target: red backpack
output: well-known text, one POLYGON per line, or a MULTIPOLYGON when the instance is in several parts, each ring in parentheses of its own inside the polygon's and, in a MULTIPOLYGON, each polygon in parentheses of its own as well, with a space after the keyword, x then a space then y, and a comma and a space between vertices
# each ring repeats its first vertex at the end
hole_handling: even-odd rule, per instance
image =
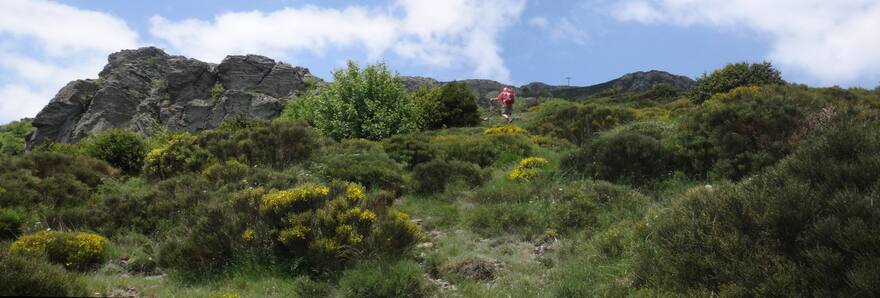
POLYGON ((513 105, 515 100, 515 94, 513 90, 509 88, 504 88, 499 94, 497 98, 502 104, 509 106, 509 105, 513 105))

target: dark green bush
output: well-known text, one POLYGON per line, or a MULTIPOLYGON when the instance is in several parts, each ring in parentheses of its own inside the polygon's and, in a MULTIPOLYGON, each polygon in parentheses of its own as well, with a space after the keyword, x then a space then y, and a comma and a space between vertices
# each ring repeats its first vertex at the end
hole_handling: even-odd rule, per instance
POLYGON ((389 157, 378 143, 369 140, 347 140, 329 147, 319 161, 320 171, 329 178, 359 183, 371 189, 383 189, 398 192, 402 191, 404 185, 402 173, 403 169, 397 162, 389 157))
POLYGON ((680 159, 673 150, 662 144, 660 140, 644 135, 626 132, 605 134, 592 140, 591 144, 576 151, 562 160, 561 165, 563 170, 595 179, 617 182, 627 182, 637 184, 642 184, 671 175, 673 171, 677 169, 680 159))
POLYGON ((438 151, 437 159, 454 160, 468 162, 480 165, 481 167, 485 167, 495 164, 503 164, 516 161, 522 158, 529 156, 534 150, 533 144, 529 138, 523 134, 498 134, 494 135, 443 135, 432 137, 432 145, 438 151))
POLYGON ((458 178, 473 187, 479 186, 485 180, 486 176, 478 165, 466 162, 456 161, 434 160, 429 162, 418 165, 413 170, 413 177, 414 190, 419 193, 426 194, 431 194, 443 191, 448 183, 458 178))
POLYGON ((552 100, 541 104, 538 108, 537 114, 526 128, 532 133, 551 136, 565 139, 577 145, 585 144, 597 133, 617 125, 635 120, 635 113, 629 109, 591 104, 584 105, 568 101, 552 100))
POLYGON ((76 274, 68 272, 61 266, 48 263, 43 257, 10 252, 4 248, 0 248, 0 296, 63 296, 71 297, 88 295, 84 284, 76 274))
POLYGON ((362 297, 381 298, 404 297, 427 297, 431 292, 431 288, 417 263, 411 261, 402 260, 390 262, 374 261, 364 262, 352 269, 343 272, 339 282, 340 294, 344 297, 362 297))
POLYGON ((880 190, 880 155, 875 148, 880 148, 880 125, 847 121, 831 127, 778 164, 739 184, 693 190, 674 201, 672 207, 659 214, 650 223, 650 243, 639 256, 638 279, 643 285, 684 292, 703 289, 723 295, 765 296, 784 293, 796 296, 875 296, 880 294, 877 279, 879 269, 865 264, 878 264, 880 241, 874 228, 880 224, 880 206, 875 202, 880 190))
POLYGON ((407 169, 411 169, 419 164, 433 160, 436 154, 435 150, 430 145, 430 139, 424 135, 416 134, 407 134, 405 135, 398 135, 385 139, 382 143, 386 153, 397 162, 406 165, 407 169))
POLYGON ((481 120, 477 103, 477 96, 464 83, 449 83, 440 87, 426 88, 420 89, 411 95, 415 119, 420 128, 430 130, 455 127, 472 126, 479 124, 481 120))
POLYGON ((701 77, 697 79, 696 84, 691 90, 691 99, 694 103, 699 104, 704 102, 716 94, 725 93, 730 91, 738 87, 750 86, 773 85, 781 85, 785 84, 781 77, 780 72, 774 68, 770 62, 754 63, 741 62, 739 63, 729 64, 720 70, 716 70, 708 75, 705 74, 701 77))
POLYGON ((16 209, 0 208, 0 240, 14 239, 22 232, 22 228, 24 224, 25 220, 24 214, 20 211, 16 209))
POLYGON ((826 101, 814 94, 794 87, 766 86, 764 87, 742 87, 714 97, 685 117, 681 123, 682 133, 680 143, 691 162, 692 171, 702 177, 710 175, 721 178, 738 179, 772 164, 790 153, 800 140, 799 133, 805 127, 810 125, 807 120, 808 116, 821 111, 826 101))
POLYGON ((262 165, 280 169, 309 158, 320 148, 317 134, 312 129, 301 123, 282 121, 238 120, 230 120, 223 124, 220 128, 203 132, 199 136, 198 144, 210 152, 219 160, 237 159, 250 165, 262 165))
POLYGON ((200 273, 218 272, 226 267, 235 257, 235 252, 243 247, 245 241, 242 236, 242 223, 238 218, 234 209, 225 204, 202 206, 193 216, 188 218, 181 226, 171 232, 172 236, 159 246, 158 255, 159 265, 166 268, 174 268, 185 272, 200 273))
POLYGON ((127 175, 137 175, 140 171, 143 165, 143 160, 147 152, 147 144, 145 138, 141 135, 130 131, 117 129, 110 129, 92 137, 84 142, 85 153, 91 157, 105 161, 117 168, 127 175))

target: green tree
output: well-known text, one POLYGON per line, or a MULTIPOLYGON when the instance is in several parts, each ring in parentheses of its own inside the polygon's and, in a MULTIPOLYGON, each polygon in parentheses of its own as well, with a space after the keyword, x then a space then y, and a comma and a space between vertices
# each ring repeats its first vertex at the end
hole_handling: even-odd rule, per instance
POLYGON ((308 96, 302 100, 306 101, 296 107, 311 110, 307 112, 290 113, 300 115, 307 115, 314 124, 327 135, 337 140, 349 138, 360 138, 379 140, 400 133, 415 129, 411 109, 408 104, 404 89, 396 74, 392 74, 384 63, 369 65, 363 69, 350 60, 346 69, 339 69, 334 72, 334 81, 326 86, 323 91, 316 95, 308 96))
POLYGON ((427 129, 440 129, 450 127, 456 127, 471 126, 479 124, 480 118, 477 102, 477 96, 462 83, 450 83, 440 87, 428 88, 423 88, 414 93, 412 97, 412 101, 416 120, 420 128, 427 129))
POLYGON ((25 150, 25 137, 32 131, 31 120, 26 120, 14 121, 5 125, 0 125, 0 154, 15 155, 23 153, 25 150))
POLYGON ((725 93, 738 87, 746 86, 777 85, 785 84, 786 82, 782 80, 780 72, 774 68, 770 62, 756 63, 750 64, 746 62, 739 62, 741 63, 730 64, 719 70, 714 71, 708 75, 705 74, 696 81, 696 84, 691 91, 691 100, 696 104, 702 103, 716 94, 725 93))

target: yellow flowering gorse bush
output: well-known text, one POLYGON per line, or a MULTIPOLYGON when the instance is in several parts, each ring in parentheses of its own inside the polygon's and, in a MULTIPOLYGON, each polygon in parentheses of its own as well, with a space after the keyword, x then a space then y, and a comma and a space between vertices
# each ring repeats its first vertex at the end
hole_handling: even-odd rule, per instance
POLYGON ((64 265, 67 269, 85 270, 96 266, 106 260, 107 256, 107 252, 108 240, 102 236, 96 234, 80 232, 75 233, 51 231, 44 231, 33 234, 22 236, 10 246, 10 251, 46 255, 50 261, 64 265))
POLYGON ((513 125, 497 125, 499 126, 494 126, 487 129, 484 132, 485 135, 514 134, 526 134, 525 130, 517 126, 513 125))
POLYGON ((548 160, 544 158, 538 157, 531 157, 520 160, 519 164, 510 172, 509 179, 516 181, 528 181, 540 175, 543 168, 548 164, 548 160))

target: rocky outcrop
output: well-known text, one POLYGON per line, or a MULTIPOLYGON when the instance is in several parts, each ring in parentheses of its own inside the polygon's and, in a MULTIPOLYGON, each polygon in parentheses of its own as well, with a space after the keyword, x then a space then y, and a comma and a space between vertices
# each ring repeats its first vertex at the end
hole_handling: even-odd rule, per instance
POLYGON ((124 50, 110 55, 108 63, 100 73, 98 80, 77 80, 66 85, 35 118, 33 124, 36 129, 28 140, 29 147, 48 142, 74 142, 92 133, 111 128, 125 128, 149 135, 157 128, 188 131, 193 132, 216 127, 227 117, 239 116, 263 119, 272 119, 280 114, 286 102, 305 91, 307 82, 312 76, 306 68, 296 67, 261 56, 229 56, 217 65, 183 57, 169 55, 160 49, 151 47, 132 50, 124 50))

